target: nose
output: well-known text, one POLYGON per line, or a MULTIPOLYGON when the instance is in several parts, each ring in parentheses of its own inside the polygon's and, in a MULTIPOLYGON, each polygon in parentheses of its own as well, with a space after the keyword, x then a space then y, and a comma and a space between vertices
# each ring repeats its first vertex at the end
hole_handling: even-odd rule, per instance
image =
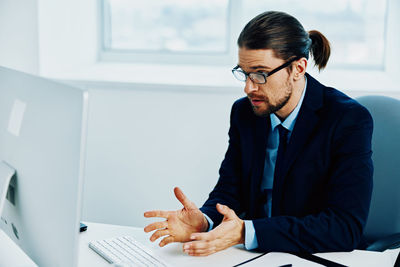
POLYGON ((253 92, 258 90, 258 88, 257 84, 255 84, 248 76, 245 83, 245 86, 244 91, 247 95, 253 92))

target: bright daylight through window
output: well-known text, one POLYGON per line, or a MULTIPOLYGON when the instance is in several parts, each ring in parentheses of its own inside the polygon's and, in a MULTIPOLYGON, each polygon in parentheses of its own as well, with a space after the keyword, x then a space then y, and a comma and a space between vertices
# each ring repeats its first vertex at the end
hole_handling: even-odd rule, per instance
POLYGON ((339 0, 331 1, 309 0, 285 0, 275 1, 243 0, 244 21, 248 20, 264 10, 275 10, 284 11, 296 17, 307 31, 315 29, 323 33, 332 44, 332 55, 329 64, 344 67, 372 68, 376 69, 383 68, 384 61, 385 41, 385 33, 387 10, 387 1, 365 0, 339 0))
MULTIPOLYGON (((271 10, 277 10, 286 12, 298 18, 303 24, 306 30, 316 29, 320 31, 331 41, 333 50, 330 65, 341 68, 382 69, 384 66, 387 11, 387 1, 365 0, 339 0, 331 1, 309 0, 202 0, 154 0, 150 1, 130 0, 103 0, 102 37, 102 53, 115 52, 112 60, 118 61, 130 54, 137 53, 172 55, 184 54, 193 56, 192 64, 196 64, 196 56, 230 54, 234 48, 237 36, 231 36, 232 21, 238 21, 240 29, 254 16, 264 11, 271 10)), ((171 57, 171 63, 177 63, 178 59, 171 57)))
POLYGON ((158 51, 178 53, 224 53, 227 49, 227 33, 228 0, 166 0, 154 0, 150 1, 132 0, 107 0, 104 7, 106 16, 103 20, 110 23, 103 29, 109 32, 104 32, 105 40, 104 39, 105 49, 120 50, 133 50, 145 52, 158 51))

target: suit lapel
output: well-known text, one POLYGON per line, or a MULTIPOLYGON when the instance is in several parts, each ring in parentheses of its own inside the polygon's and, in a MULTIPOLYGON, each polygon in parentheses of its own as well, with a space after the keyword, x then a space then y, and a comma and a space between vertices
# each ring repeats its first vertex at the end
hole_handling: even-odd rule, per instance
POLYGON ((319 120, 319 118, 314 111, 305 108, 298 118, 290 140, 287 148, 287 152, 285 156, 284 161, 282 165, 283 167, 280 174, 282 178, 285 177, 292 164, 293 164, 299 153, 314 130, 316 125, 319 120))
POLYGON ((272 207, 272 213, 275 214, 279 209, 279 204, 283 195, 283 188, 285 177, 296 159, 315 129, 319 121, 319 117, 316 112, 317 110, 321 108, 323 99, 323 86, 309 75, 307 73, 307 87, 304 99, 298 115, 296 121, 294 128, 289 141, 283 163, 279 165, 282 167, 278 170, 278 175, 275 177, 274 184, 272 207))

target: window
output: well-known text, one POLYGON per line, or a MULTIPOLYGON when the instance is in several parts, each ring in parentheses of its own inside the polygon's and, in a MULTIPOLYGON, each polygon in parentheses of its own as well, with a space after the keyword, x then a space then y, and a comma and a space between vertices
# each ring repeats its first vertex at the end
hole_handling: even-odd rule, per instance
MULTIPOLYGON (((132 0, 103 0, 103 11, 102 46, 103 52, 118 54, 122 57, 127 56, 137 62, 158 62, 163 60, 172 62, 181 61, 185 58, 189 59, 182 63, 192 63, 193 57, 196 63, 205 56, 218 60, 227 56, 230 50, 228 46, 231 39, 230 35, 229 12, 229 0, 154 0, 150 1, 132 0)), ((200 60, 209 63, 205 60, 200 60)))
POLYGON ((243 4, 244 18, 247 21, 265 10, 275 10, 287 12, 297 18, 302 24, 306 31, 317 30, 324 34, 331 43, 332 47, 332 54, 329 64, 342 68, 346 67, 367 68, 383 68, 384 60, 385 34, 387 1, 365 0, 343 0, 331 1, 309 0, 306 1, 298 0, 262 1, 252 0, 244 0, 243 4))
POLYGON ((105 49, 120 50, 134 50, 148 52, 152 52, 163 51, 177 53, 225 53, 227 49, 227 14, 228 0, 217 1, 213 0, 167 0, 169 1, 159 0, 146 1, 138 0, 108 0, 106 3, 106 8, 110 23, 105 34, 105 49))
POLYGON ((194 64, 204 62, 214 65, 219 63, 214 61, 228 62, 227 57, 235 57, 237 35, 247 22, 256 15, 267 10, 277 10, 286 12, 298 18, 306 30, 316 29, 322 32, 332 44, 332 53, 330 65, 339 68, 381 69, 384 65, 386 16, 387 6, 386 1, 366 0, 341 0, 335 1, 305 0, 230 0, 154 0, 150 1, 130 0, 103 0, 102 31, 102 55, 106 55, 103 59, 141 62, 162 63, 187 63, 194 64))
POLYGON ((155 0, 138 2, 137 0, 94 0, 88 1, 71 0, 67 1, 38 1, 39 52, 40 74, 54 79, 117 82, 141 84, 163 84, 174 85, 207 86, 206 90, 217 87, 238 92, 242 85, 234 79, 230 70, 237 64, 237 37, 249 19, 266 10, 279 10, 287 12, 298 18, 307 30, 320 30, 332 42, 332 54, 326 69, 320 73, 310 64, 307 71, 325 84, 345 90, 380 93, 391 92, 399 92, 400 76, 400 66, 397 60, 400 56, 400 36, 397 32, 400 24, 400 0, 338 0, 329 2, 309 0, 155 0), (115 5, 129 16, 125 17, 116 13, 115 5), (193 21, 178 19, 179 16, 188 17, 193 21), (197 8, 201 10, 201 14, 196 13, 197 8), (151 37, 153 32, 157 33, 155 37, 151 37), (186 25, 179 25, 186 21, 186 25))

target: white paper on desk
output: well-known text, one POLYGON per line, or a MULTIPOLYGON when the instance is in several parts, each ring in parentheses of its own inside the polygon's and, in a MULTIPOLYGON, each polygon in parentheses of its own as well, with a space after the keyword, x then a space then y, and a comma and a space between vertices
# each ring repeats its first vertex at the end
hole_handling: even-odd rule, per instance
POLYGON ((395 259, 393 259, 393 252, 396 253, 396 251, 392 251, 388 250, 383 252, 370 251, 360 250, 354 250, 350 252, 340 252, 322 253, 318 253, 314 255, 348 266, 355 267, 377 267, 375 266, 384 267, 391 267, 394 265, 395 259))
POLYGON ((257 259, 245 264, 245 265, 242 266, 251 267, 251 266, 256 267, 262 266, 265 267, 270 267, 268 266, 275 267, 280 266, 288 264, 292 264, 293 267, 317 267, 324 266, 298 257, 294 255, 285 253, 271 252, 257 259))
MULTIPOLYGON (((365 251, 361 250, 355 250, 351 252, 342 252, 320 253, 314 254, 317 256, 346 266, 357 267, 392 267, 396 259, 395 258, 400 250, 400 249, 396 250, 389 250, 382 252, 365 251)), ((293 267, 324 266, 301 258, 294 255, 283 253, 269 253, 264 256, 244 265, 247 266, 267 266, 276 267, 291 263, 293 267)))

